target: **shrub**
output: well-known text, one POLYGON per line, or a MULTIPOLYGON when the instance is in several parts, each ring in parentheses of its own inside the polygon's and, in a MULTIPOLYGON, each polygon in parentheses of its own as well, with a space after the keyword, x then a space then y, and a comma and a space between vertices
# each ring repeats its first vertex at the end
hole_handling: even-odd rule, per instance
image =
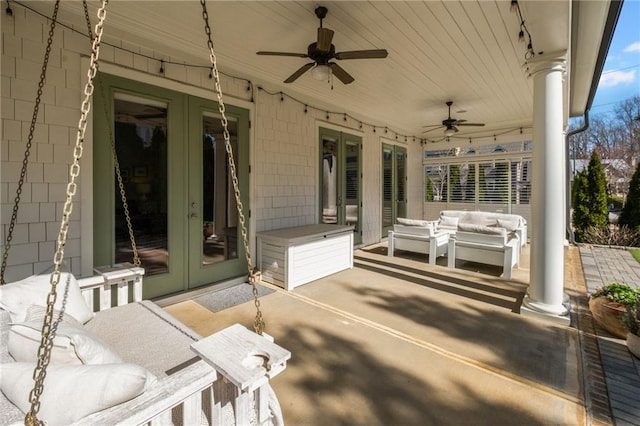
POLYGON ((589 207, 589 225, 604 226, 608 224, 608 210, 606 184, 606 177, 598 153, 593 151, 587 170, 587 200, 589 207))
POLYGON ((589 226, 582 232, 580 241, 595 244, 613 246, 635 247, 640 246, 640 234, 637 230, 624 226, 613 227, 605 226, 589 226))
POLYGON ((626 305, 626 312, 622 315, 622 319, 625 326, 629 332, 637 336, 640 336, 640 300, 633 305, 626 305))
POLYGON ((584 241, 584 233, 589 224, 589 205, 587 199, 587 174, 586 169, 575 175, 572 190, 573 218, 573 222, 575 230, 575 237, 577 241, 584 241))
POLYGON ((619 218, 619 224, 623 224, 633 228, 640 228, 640 166, 639 164, 630 182, 629 190, 625 204, 619 218))
POLYGON ((592 294, 592 297, 604 296, 611 301, 621 303, 628 306, 632 306, 638 304, 640 301, 640 289, 635 289, 626 284, 618 283, 612 283, 601 288, 592 294))

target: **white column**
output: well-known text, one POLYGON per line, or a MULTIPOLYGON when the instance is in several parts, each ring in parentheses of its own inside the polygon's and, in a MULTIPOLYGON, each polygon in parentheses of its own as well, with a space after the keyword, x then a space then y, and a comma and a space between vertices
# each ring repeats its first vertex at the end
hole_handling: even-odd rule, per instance
POLYGON ((561 322, 568 322, 568 310, 563 304, 564 288, 564 263, 565 231, 564 227, 565 203, 564 191, 565 171, 564 99, 563 81, 566 68, 565 52, 534 57, 528 62, 533 80, 533 163, 531 213, 531 225, 533 232, 531 236, 531 255, 530 286, 523 305, 522 314, 530 313, 562 317, 561 322))

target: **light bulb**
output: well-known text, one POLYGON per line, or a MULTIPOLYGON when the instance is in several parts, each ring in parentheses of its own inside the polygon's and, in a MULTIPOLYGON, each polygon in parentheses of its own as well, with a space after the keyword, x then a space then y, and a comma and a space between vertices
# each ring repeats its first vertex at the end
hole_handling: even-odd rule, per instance
POLYGON ((456 132, 457 131, 456 129, 452 127, 447 127, 444 132, 444 136, 448 137, 453 136, 456 132))
POLYGON ((331 72, 331 70, 329 66, 320 64, 311 69, 311 74, 314 79, 321 81, 326 80, 327 80, 331 72))

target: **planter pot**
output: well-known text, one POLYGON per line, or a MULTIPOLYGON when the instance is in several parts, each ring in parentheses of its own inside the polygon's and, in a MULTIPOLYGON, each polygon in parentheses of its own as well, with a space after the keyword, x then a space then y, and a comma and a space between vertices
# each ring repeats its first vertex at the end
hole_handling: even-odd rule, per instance
POLYGON ((636 357, 640 359, 640 336, 638 336, 629 332, 627 335, 627 346, 630 352, 636 357))
POLYGON ((621 303, 610 301, 605 295, 589 299, 589 307, 593 316, 602 328, 618 338, 625 339, 627 334, 627 330, 624 325, 621 319, 622 314, 626 312, 625 305, 621 303))

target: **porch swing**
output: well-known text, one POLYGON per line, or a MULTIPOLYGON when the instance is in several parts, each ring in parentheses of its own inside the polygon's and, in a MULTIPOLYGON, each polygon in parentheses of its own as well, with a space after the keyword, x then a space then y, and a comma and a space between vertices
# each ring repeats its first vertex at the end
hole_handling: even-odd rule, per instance
MULTIPOLYGON (((257 289, 261 274, 252 265, 230 138, 205 0, 200 0, 229 163, 248 269, 248 281, 252 285, 256 310, 253 334, 238 323, 203 339, 153 303, 142 300, 142 273, 130 223, 128 223, 135 260, 132 267, 77 280, 68 272, 58 292, 73 198, 75 193, 94 80, 97 73, 99 53, 108 0, 102 0, 92 43, 92 50, 67 193, 53 263, 53 270, 45 288, 42 282, 16 282, 0 286, 0 376, 2 424, 16 422, 15 411, 22 414, 26 425, 43 424, 43 420, 53 424, 216 424, 282 424, 282 416, 278 402, 268 380, 284 370, 290 354, 263 335, 264 326, 257 289), (113 282, 117 285, 117 306, 112 308, 110 293, 113 282), (94 314, 91 309, 95 292, 101 293, 98 312, 94 314), (134 287, 132 303, 127 300, 131 282, 134 287), (15 408, 12 418, 8 408, 15 408), (46 296, 46 307, 40 306, 46 296)), ((59 5, 56 0, 38 94, 40 96, 59 5)), ((116 164, 116 172, 122 192, 122 181, 116 164)), ((3 259, 3 282, 6 257, 6 253, 3 259)))

